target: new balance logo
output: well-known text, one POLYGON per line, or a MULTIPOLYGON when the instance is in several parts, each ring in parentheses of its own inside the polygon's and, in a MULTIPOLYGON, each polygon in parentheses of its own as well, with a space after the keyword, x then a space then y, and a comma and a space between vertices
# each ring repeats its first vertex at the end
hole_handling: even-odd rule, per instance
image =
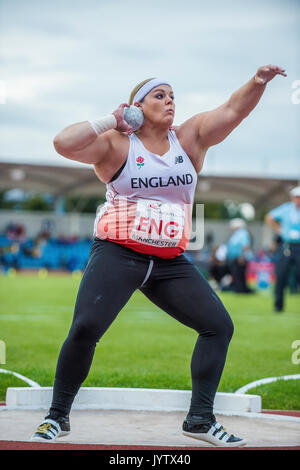
POLYGON ((183 163, 183 157, 181 156, 176 156, 175 159, 175 164, 179 163, 183 163))

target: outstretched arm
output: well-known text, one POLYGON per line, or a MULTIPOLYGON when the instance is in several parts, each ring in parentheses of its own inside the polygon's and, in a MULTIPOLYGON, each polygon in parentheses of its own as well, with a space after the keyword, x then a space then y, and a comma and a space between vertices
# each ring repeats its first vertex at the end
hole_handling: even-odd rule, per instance
POLYGON ((267 83, 277 75, 287 76, 285 70, 279 66, 271 65, 267 65, 259 68, 254 76, 244 85, 232 94, 229 100, 214 110, 198 114, 192 119, 197 127, 199 140, 203 149, 206 149, 223 141, 249 114, 256 106, 264 92, 267 83))

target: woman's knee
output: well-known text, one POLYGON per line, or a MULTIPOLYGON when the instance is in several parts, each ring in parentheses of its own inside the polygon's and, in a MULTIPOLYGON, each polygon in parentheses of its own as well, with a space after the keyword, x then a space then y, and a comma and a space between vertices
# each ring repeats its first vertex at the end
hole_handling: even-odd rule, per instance
POLYGON ((74 342, 79 343, 97 343, 103 334, 104 333, 96 322, 87 319, 83 319, 78 321, 74 321, 71 327, 68 335, 68 339, 74 342))
POLYGON ((215 334, 225 338, 228 342, 229 343, 233 335, 234 331, 234 325, 232 320, 228 312, 224 306, 222 305, 219 309, 218 313, 215 318, 215 334))
POLYGON ((229 314, 226 309, 223 307, 219 308, 213 312, 208 313, 206 318, 207 320, 206 324, 200 323, 198 327, 195 328, 198 333, 202 336, 216 336, 220 338, 225 339, 228 344, 233 336, 234 330, 234 325, 232 320, 229 314))
POLYGON ((228 340, 229 343, 234 333, 234 325, 232 320, 228 312, 226 311, 223 328, 228 340))

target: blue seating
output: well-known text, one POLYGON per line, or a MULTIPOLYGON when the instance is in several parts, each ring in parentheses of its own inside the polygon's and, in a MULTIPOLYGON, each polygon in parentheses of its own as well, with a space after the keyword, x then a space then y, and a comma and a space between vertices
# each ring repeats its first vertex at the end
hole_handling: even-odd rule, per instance
POLYGON ((81 240, 70 242, 53 238, 46 240, 38 246, 38 251, 35 255, 31 254, 35 244, 34 239, 27 239, 23 242, 19 244, 19 249, 16 253, 7 249, 14 243, 18 243, 10 240, 4 234, 0 234, 0 254, 3 247, 2 254, 0 258, 0 267, 7 269, 10 267, 15 267, 19 269, 37 269, 42 268, 59 270, 60 269, 67 270, 71 272, 77 270, 84 270, 88 261, 92 240, 81 240))

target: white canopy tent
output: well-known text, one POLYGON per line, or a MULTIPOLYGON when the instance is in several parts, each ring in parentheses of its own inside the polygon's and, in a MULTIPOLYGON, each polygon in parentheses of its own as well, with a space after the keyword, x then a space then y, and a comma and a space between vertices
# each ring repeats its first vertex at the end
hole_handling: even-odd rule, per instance
MULTIPOLYGON (((88 165, 60 166, 40 165, 18 163, 0 162, 0 191, 6 191, 14 188, 52 194, 57 197, 64 196, 98 197, 103 199, 107 187, 96 176, 92 166, 88 165)), ((295 178, 264 177, 242 176, 210 175, 203 172, 198 177, 198 182, 195 197, 195 202, 202 203, 213 201, 218 202, 229 200, 233 200, 237 202, 252 204, 256 210, 263 207, 268 210, 288 200, 290 189, 299 184, 299 179, 295 178)))

